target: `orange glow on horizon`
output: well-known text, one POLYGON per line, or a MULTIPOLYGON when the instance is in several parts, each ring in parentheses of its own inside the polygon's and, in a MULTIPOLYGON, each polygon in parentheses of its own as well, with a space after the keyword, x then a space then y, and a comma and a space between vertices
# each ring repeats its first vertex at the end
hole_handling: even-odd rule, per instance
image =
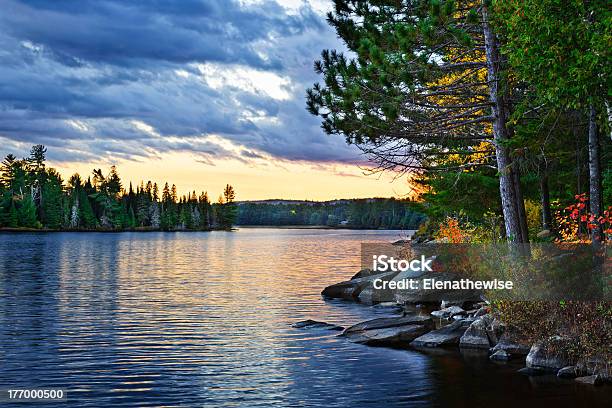
POLYGON ((131 181, 134 188, 142 181, 156 182, 161 190, 167 181, 170 185, 175 184, 180 195, 193 191, 200 192, 207 191, 211 201, 215 201, 227 183, 233 185, 237 193, 237 200, 288 199, 319 201, 346 198, 390 197, 403 198, 412 190, 406 176, 393 181, 393 174, 366 175, 362 169, 354 165, 280 161, 276 160, 242 161, 234 159, 214 159, 207 163, 203 163, 190 153, 181 152, 165 154, 162 158, 145 161, 118 160, 113 163, 105 162, 93 163, 48 163, 59 171, 66 181, 71 174, 78 173, 85 179, 91 174, 94 168, 102 168, 104 174, 115 163, 126 191, 131 181))

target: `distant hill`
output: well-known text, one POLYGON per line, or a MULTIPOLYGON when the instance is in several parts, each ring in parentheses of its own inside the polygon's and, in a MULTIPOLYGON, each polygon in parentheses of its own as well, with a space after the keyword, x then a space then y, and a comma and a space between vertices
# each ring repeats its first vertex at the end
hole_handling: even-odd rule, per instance
POLYGON ((318 226, 371 229, 416 229, 427 218, 419 210, 418 204, 408 200, 400 200, 392 198, 367 198, 365 199, 340 199, 324 201, 293 200, 275 199, 244 201, 237 202, 238 206, 237 225, 248 226, 318 226))

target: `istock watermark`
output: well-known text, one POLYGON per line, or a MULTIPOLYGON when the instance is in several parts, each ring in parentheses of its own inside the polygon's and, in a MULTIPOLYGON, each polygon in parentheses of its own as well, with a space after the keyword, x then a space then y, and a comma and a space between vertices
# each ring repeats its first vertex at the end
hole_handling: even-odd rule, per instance
POLYGON ((433 259, 426 259, 425 255, 421 255, 420 259, 407 260, 405 259, 397 259, 392 256, 383 254, 379 255, 373 255, 372 271, 377 272, 384 272, 388 271, 399 272, 411 271, 416 272, 433 272, 432 266, 433 259))
POLYGON ((361 254, 362 277, 357 283, 359 297, 371 302, 435 302, 445 300, 476 300, 484 298, 492 300, 533 301, 591 301, 612 300, 612 252, 609 245, 598 248, 582 244, 553 243, 512 245, 506 244, 411 244, 362 243, 361 254))

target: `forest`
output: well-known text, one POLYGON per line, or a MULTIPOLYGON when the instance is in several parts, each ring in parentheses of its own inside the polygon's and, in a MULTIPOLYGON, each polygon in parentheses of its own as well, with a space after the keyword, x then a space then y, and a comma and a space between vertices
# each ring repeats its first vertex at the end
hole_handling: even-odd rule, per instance
POLYGON ((120 231, 125 230, 195 230, 230 229, 235 222, 237 215, 234 188, 228 184, 216 202, 212 203, 206 191, 197 196, 195 191, 179 197, 176 186, 166 183, 161 190, 156 183, 141 182, 140 186, 124 188, 116 168, 112 166, 106 175, 101 169, 96 169, 85 179, 74 173, 65 184, 59 173, 46 165, 46 148, 41 145, 34 145, 28 158, 18 159, 12 154, 7 155, 0 165, 0 228, 11 229, 82 230, 120 231))
MULTIPOLYGON (((506 241, 513 250, 510 259, 493 256, 503 268, 526 259, 555 264, 540 251, 531 251, 526 242, 558 243, 555 248, 587 247, 597 253, 593 272, 605 273, 609 258, 609 245, 601 245, 612 238, 612 89, 611 85, 612 13, 609 1, 555 0, 414 0, 335 0, 327 19, 347 50, 324 49, 313 67, 322 80, 306 91, 308 111, 320 118, 323 131, 358 147, 375 166, 374 172, 392 172, 408 177, 429 220, 417 231, 417 239, 440 242, 492 244, 506 241)), ((557 300, 511 301, 489 296, 490 312, 523 342, 542 345, 550 356, 572 356, 573 362, 611 361, 612 303, 605 296, 591 302, 557 300)), ((603 274, 601 293, 610 295, 603 274)), ((514 271, 527 274, 533 270, 509 267, 514 271)))
POLYGON ((349 51, 323 50, 313 67, 322 80, 307 90, 307 109, 319 117, 325 133, 343 137, 362 151, 375 164, 374 172, 388 171, 406 175, 419 195, 429 221, 423 232, 431 236, 442 236, 450 229, 461 229, 460 240, 489 242, 502 240, 523 243, 545 240, 602 241, 611 235, 610 220, 612 197, 612 148, 610 127, 612 88, 610 84, 612 14, 607 1, 548 0, 468 1, 422 0, 418 1, 336 0, 327 20, 349 51))
POLYGON ((363 229, 417 229, 425 219, 425 215, 418 211, 416 203, 406 200, 376 198, 372 199, 358 199, 323 202, 277 203, 246 202, 238 204, 237 225, 284 226, 290 225, 297 226, 321 226, 363 229))

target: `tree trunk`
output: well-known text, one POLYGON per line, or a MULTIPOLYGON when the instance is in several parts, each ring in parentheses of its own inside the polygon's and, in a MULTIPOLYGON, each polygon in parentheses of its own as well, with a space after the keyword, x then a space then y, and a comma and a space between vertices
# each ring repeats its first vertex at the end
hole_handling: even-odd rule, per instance
MULTIPOLYGON (((590 213, 598 218, 602 212, 601 198, 602 196, 601 182, 600 165, 600 150, 596 120, 596 111, 594 106, 592 103, 590 106, 589 118, 588 141, 589 163, 589 191, 590 213)), ((596 228, 592 230, 592 241, 601 240, 601 228, 596 228)))
POLYGON ((551 231, 552 227, 552 216, 550 204, 550 199, 547 170, 545 168, 543 173, 540 177, 540 188, 542 211, 542 224, 543 230, 547 230, 551 231))
POLYGON ((499 92, 500 58, 499 42, 497 38, 489 24, 487 4, 486 0, 483 3, 482 15, 483 19, 483 28, 487 61, 487 74, 489 85, 490 99, 492 103, 493 125, 493 133, 497 164, 500 180, 500 193, 507 240, 514 242, 524 242, 517 202, 515 175, 511 166, 513 166, 508 147, 504 145, 509 136, 507 124, 508 111, 503 95, 499 92))
POLYGON ((513 179, 515 191, 515 203, 517 211, 521 233, 521 238, 519 242, 528 243, 529 241, 528 232, 528 228, 526 212, 520 179, 520 170, 518 164, 514 159, 512 167, 513 179))

